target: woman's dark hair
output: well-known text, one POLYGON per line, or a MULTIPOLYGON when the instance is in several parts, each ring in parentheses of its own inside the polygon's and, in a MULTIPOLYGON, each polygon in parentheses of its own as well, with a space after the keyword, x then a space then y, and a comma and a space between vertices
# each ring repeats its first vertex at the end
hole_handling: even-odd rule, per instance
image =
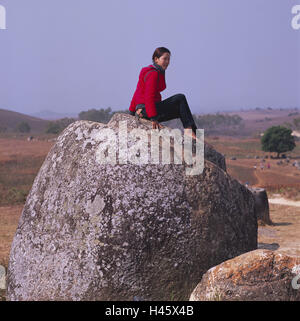
POLYGON ((152 57, 152 61, 155 62, 155 59, 156 57, 159 58, 165 53, 169 53, 171 56, 171 54, 170 50, 164 47, 159 47, 157 48, 156 48, 154 52, 152 57))

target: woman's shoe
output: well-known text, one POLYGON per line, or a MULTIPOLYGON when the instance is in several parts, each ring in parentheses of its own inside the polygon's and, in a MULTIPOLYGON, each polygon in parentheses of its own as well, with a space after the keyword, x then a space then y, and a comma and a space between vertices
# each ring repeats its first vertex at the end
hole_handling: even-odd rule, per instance
MULTIPOLYGON (((185 135, 187 135, 197 142, 199 140, 193 132, 191 133, 193 134, 189 134, 185 132, 185 135)), ((210 148, 214 149, 214 147, 205 140, 204 141, 204 145, 205 145, 210 148)))
POLYGON ((142 109, 143 108, 140 108, 136 110, 136 114, 141 118, 143 118, 142 109))

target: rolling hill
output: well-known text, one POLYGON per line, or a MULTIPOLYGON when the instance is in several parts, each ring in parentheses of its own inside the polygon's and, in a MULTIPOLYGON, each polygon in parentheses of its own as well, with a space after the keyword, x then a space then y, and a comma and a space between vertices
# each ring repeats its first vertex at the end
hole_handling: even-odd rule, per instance
POLYGON ((264 132, 268 127, 282 125, 289 128, 289 124, 293 126, 294 119, 300 117, 300 110, 295 108, 291 109, 275 109, 267 108, 269 109, 256 108, 258 109, 232 112, 226 113, 230 115, 235 114, 239 116, 243 119, 243 126, 238 134, 241 136, 250 136, 264 132))
MULTIPOLYGON (((257 108, 256 109, 252 109, 236 111, 226 111, 213 114, 211 115, 216 115, 221 114, 231 116, 237 115, 242 118, 240 124, 233 126, 226 125, 226 123, 217 123, 212 127, 208 124, 203 127, 207 135, 233 136, 238 137, 249 137, 258 136, 268 128, 275 125, 283 125, 287 127, 291 127, 294 131, 299 129, 294 126, 294 119, 300 118, 300 110, 296 108, 287 109, 257 108)), ((16 112, 3 109, 0 109, 0 130, 6 128, 6 132, 14 132, 20 122, 27 122, 31 128, 31 133, 42 133, 46 130, 47 125, 50 120, 43 119, 36 117, 16 112)), ((167 126, 174 128, 179 128, 183 129, 180 119, 175 119, 164 123, 167 126)), ((59 114, 53 112, 54 117, 57 119, 59 114)), ((51 112, 48 112, 49 116, 51 112)))
POLYGON ((24 114, 8 110, 2 109, 0 109, 0 132, 4 130, 5 128, 5 132, 14 132, 16 129, 19 123, 24 122, 28 123, 28 124, 31 128, 30 134, 31 133, 39 133, 44 132, 47 125, 49 121, 34 117, 24 114))

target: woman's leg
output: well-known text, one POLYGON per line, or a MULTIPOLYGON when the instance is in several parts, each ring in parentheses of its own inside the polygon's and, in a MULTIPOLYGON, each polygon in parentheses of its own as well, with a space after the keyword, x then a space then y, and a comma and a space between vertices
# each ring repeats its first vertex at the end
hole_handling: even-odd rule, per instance
POLYGON ((191 128, 195 134, 197 128, 189 107, 186 99, 185 95, 181 94, 176 94, 160 102, 156 102, 156 109, 158 114, 156 118, 158 122, 163 122, 174 119, 180 118, 184 129, 191 128))
MULTIPOLYGON (((159 102, 156 103, 156 107, 158 115, 156 116, 158 122, 162 122, 174 119, 180 118, 182 122, 184 129, 192 129, 192 137, 196 140, 196 131, 197 127, 194 120, 186 99, 185 95, 181 94, 177 94, 159 102)), ((144 108, 142 110, 143 117, 149 119, 144 108)), ((205 145, 206 144, 212 148, 214 147, 205 141, 205 145)))

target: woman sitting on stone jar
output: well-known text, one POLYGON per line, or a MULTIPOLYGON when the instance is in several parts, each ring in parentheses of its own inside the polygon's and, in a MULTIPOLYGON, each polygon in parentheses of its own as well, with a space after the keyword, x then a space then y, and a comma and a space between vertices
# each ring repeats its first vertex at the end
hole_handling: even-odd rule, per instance
POLYGON ((153 64, 143 68, 142 69, 139 76, 139 80, 130 105, 129 110, 131 115, 135 115, 135 112, 141 117, 152 121, 152 129, 159 129, 163 127, 158 123, 170 120, 180 118, 183 126, 186 129, 192 129, 192 137, 196 140, 196 130, 197 128, 186 99, 185 95, 179 94, 174 95, 162 101, 160 92, 166 89, 165 72, 170 62, 171 53, 166 47, 160 47, 155 49, 152 58, 153 64))

